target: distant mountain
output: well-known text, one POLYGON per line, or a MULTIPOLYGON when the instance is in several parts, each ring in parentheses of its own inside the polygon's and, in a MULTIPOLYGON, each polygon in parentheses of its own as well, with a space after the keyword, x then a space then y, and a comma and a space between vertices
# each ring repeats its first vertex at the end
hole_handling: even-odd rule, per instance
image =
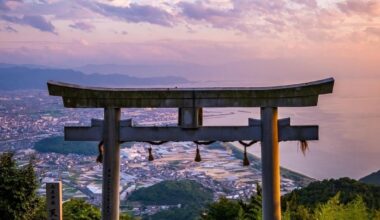
POLYGON ((151 77, 142 78, 119 74, 110 74, 106 75, 96 74, 85 74, 81 72, 68 69, 37 68, 26 66, 16 66, 9 64, 0 64, 0 90, 9 90, 32 89, 47 89, 46 82, 49 80, 61 81, 71 83, 95 86, 110 86, 114 87, 137 86, 166 85, 173 85, 177 84, 188 83, 189 81, 182 77, 171 76, 151 77))
POLYGON ((380 170, 376 172, 374 172, 360 179, 359 181, 362 182, 369 184, 377 185, 380 186, 380 170))
POLYGON ((208 67, 191 63, 179 63, 175 64, 115 64, 89 64, 73 69, 80 71, 84 73, 94 73, 107 74, 116 73, 127 74, 132 76, 141 77, 164 76, 169 75, 184 76, 190 76, 194 77, 195 75, 200 76, 204 76, 205 73, 208 76, 214 72, 210 67, 208 67))

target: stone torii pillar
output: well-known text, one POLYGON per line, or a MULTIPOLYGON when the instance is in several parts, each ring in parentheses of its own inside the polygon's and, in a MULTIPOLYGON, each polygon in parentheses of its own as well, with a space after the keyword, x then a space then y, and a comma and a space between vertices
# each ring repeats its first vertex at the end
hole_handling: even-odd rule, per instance
POLYGON ((86 141, 97 141, 104 140, 103 185, 102 204, 102 220, 114 220, 119 218, 119 202, 120 142, 137 141, 145 142, 150 141, 233 141, 246 140, 261 141, 262 155, 263 220, 281 219, 280 186, 279 141, 304 140, 318 140, 318 125, 302 126, 291 126, 289 118, 278 120, 278 107, 295 107, 316 106, 319 95, 332 93, 334 82, 333 77, 322 80, 295 85, 271 87, 225 88, 147 89, 114 89, 86 87, 64 83, 48 81, 49 95, 61 96, 65 107, 78 108, 104 108, 104 121, 92 120, 92 127, 65 127, 65 140, 86 141), (261 120, 249 119, 248 126, 203 126, 202 119, 202 110, 206 107, 261 107, 261 120), (179 108, 178 126, 164 127, 143 127, 133 126, 132 120, 120 121, 120 108, 146 108, 144 107, 163 108, 179 108))
POLYGON ((261 110, 262 131, 261 146, 262 176, 262 194, 264 199, 262 201, 262 208, 265 219, 281 219, 281 208, 280 179, 280 160, 278 138, 278 124, 277 122, 278 112, 276 107, 262 107, 261 110))

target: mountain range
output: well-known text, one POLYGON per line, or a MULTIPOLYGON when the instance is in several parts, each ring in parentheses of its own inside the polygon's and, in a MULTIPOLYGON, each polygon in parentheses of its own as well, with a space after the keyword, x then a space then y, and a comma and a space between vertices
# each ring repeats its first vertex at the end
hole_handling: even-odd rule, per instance
POLYGON ((114 87, 135 86, 171 85, 189 83, 190 81, 183 77, 171 76, 147 77, 138 77, 116 73, 114 74, 99 74, 95 73, 91 74, 86 74, 76 70, 68 69, 48 68, 40 66, 24 65, 0 64, 0 90, 41 89, 46 89, 46 82, 49 80, 60 81, 70 83, 94 86, 110 86, 114 87))

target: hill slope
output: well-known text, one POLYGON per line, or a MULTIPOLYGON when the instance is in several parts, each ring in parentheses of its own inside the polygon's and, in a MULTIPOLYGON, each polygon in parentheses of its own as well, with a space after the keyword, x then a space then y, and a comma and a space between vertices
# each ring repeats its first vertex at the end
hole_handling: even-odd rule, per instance
POLYGON ((380 187, 363 183, 349 178, 341 178, 339 179, 334 179, 312 182, 306 187, 301 189, 295 190, 287 194, 282 197, 282 205, 285 210, 287 202, 291 201, 298 205, 302 205, 308 208, 314 208, 321 203, 325 203, 339 192, 340 192, 340 200, 344 205, 354 200, 357 196, 361 196, 369 209, 380 209, 380 187))
POLYGON ((212 191, 204 187, 200 184, 194 181, 190 180, 182 180, 178 181, 163 181, 159 183, 152 186, 146 188, 142 188, 135 191, 128 197, 128 201, 137 201, 145 205, 162 205, 193 204, 203 204, 206 202, 211 202, 213 195, 212 191))
POLYGON ((376 172, 374 172, 360 179, 359 181, 364 182, 362 183, 373 184, 379 186, 380 186, 380 170, 376 172))

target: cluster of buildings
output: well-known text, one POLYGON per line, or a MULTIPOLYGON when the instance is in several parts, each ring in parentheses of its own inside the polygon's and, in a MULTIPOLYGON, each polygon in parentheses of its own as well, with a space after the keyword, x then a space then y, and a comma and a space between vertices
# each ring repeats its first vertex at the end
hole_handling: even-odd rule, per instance
MULTIPOLYGON (((12 150, 16 152, 15 157, 21 165, 27 163, 32 153, 36 155, 35 165, 40 185, 38 193, 44 196, 45 190, 45 183, 55 180, 61 180, 63 184, 63 196, 65 200, 72 198, 83 198, 91 203, 99 206, 101 202, 102 176, 102 165, 95 162, 96 156, 87 156, 72 154, 65 155, 54 153, 37 153, 32 149, 35 142, 46 137, 58 135, 63 135, 63 126, 70 124, 89 124, 90 118, 103 118, 103 112, 99 110, 73 109, 64 109, 61 105, 61 100, 54 97, 49 97, 44 91, 18 91, 16 92, 7 92, 0 94, 0 151, 12 150)), ((121 150, 121 163, 120 184, 121 204, 127 200, 129 195, 139 188, 151 186, 165 180, 174 180, 191 179, 214 191, 214 200, 222 196, 234 199, 247 198, 256 192, 256 183, 261 181, 261 171, 255 166, 242 167, 242 160, 236 158, 232 152, 232 144, 216 143, 210 146, 203 145, 199 146, 202 162, 194 162, 196 144, 189 142, 171 142, 158 146, 151 146, 147 143, 136 143, 121 150), (155 160, 148 162, 148 147, 152 147, 155 160)), ((149 124, 162 125, 175 123, 177 119, 177 112, 173 109, 129 109, 122 112, 122 118, 131 118, 140 125, 149 124)), ((127 207, 137 214, 152 214, 160 210, 171 208, 170 206, 147 206, 143 208, 137 203, 135 207, 127 207)), ((282 186, 283 192, 288 192, 298 187, 297 183, 290 179, 282 178, 282 186)))

